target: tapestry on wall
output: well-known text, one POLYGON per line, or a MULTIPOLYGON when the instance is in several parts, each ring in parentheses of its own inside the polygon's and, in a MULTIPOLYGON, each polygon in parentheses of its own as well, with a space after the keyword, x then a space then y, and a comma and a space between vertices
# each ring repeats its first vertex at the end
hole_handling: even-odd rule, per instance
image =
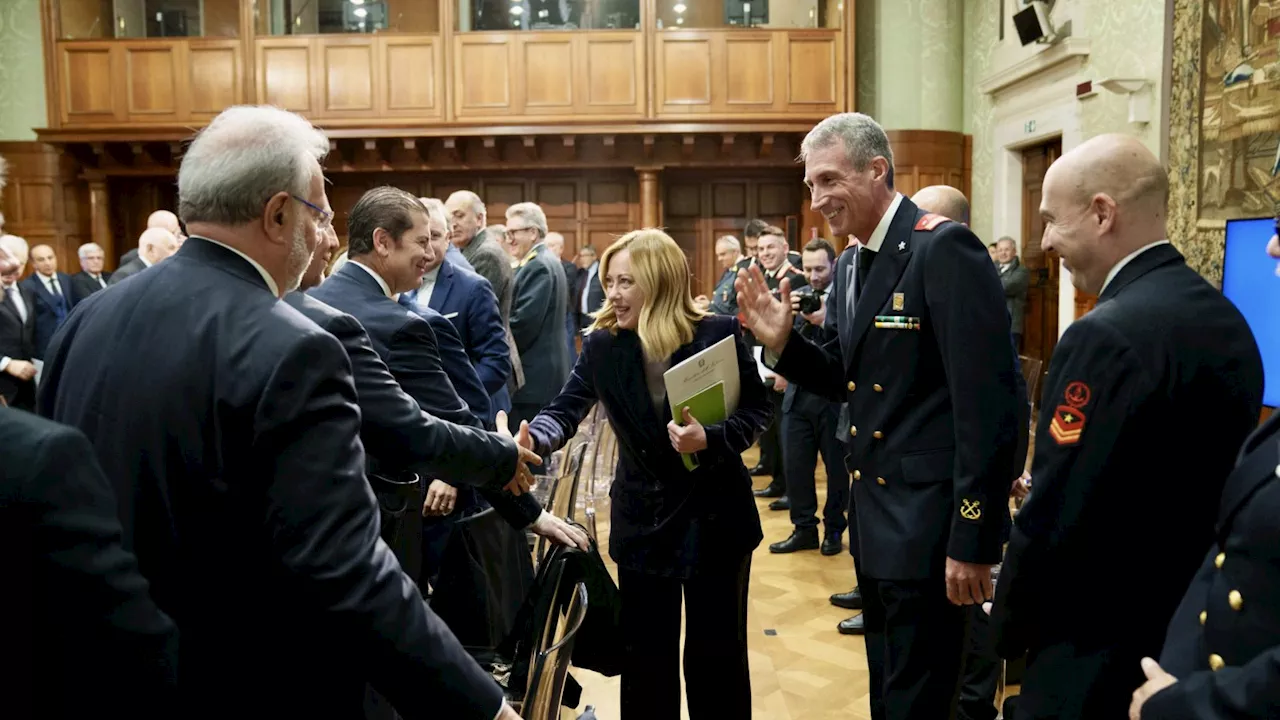
POLYGON ((1267 0, 1209 0, 1203 5, 1200 59, 1202 91, 1199 196, 1199 219, 1215 221, 1272 214, 1280 198, 1280 7, 1267 0))

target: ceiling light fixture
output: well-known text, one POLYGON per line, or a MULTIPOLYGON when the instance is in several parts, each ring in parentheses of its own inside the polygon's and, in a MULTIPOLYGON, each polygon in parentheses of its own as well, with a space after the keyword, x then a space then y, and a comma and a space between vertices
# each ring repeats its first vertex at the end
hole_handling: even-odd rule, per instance
POLYGON ((520 15, 524 13, 523 7, 517 5, 513 5, 510 9, 510 13, 513 15, 520 15))
POLYGON ((679 13, 684 13, 688 7, 683 3, 677 3, 673 8, 674 12, 679 13))
POLYGON ((368 15, 368 10, 362 7, 356 7, 353 12, 356 17, 364 18, 368 15))

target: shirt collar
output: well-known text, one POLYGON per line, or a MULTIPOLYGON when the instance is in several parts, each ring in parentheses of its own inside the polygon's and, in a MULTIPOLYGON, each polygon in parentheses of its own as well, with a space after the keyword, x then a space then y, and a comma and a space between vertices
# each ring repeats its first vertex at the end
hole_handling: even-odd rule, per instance
POLYGON ((434 269, 424 274, 423 280, 419 287, 425 287, 428 283, 435 284, 438 278, 440 271, 444 264, 442 263, 434 269))
POLYGON ((1099 292, 1099 296, 1105 291, 1107 287, 1127 264, 1143 253, 1153 248, 1171 243, 1166 239, 1161 240, 1144 246, 1131 253, 1122 259, 1110 270, 1102 287, 1099 292))
MULTIPOLYGON (((223 243, 201 236, 202 239, 208 242, 219 246, 231 251, 245 260, 258 272, 263 279, 271 293, 278 298, 280 295, 277 283, 261 264, 240 250, 223 243)), ((142 259, 141 254, 138 258, 142 259)))
MULTIPOLYGON (((142 264, 146 267, 151 267, 152 263, 149 261, 139 253, 137 257, 142 264)), ((228 247, 227 245, 221 245, 224 247, 228 247)), ((220 245, 222 243, 215 243, 220 245)))
POLYGON ((349 260, 350 263, 366 272, 376 280, 384 295, 389 298, 393 296, 388 284, 379 274, 359 261, 349 260))
POLYGON ((47 276, 41 273, 37 272, 36 274, 43 280, 46 285, 55 280, 56 276, 54 275, 49 275, 47 276))
POLYGON ((894 199, 880 220, 872 234, 863 245, 868 251, 879 252, 888 232, 890 226, 904 198, 903 194, 895 193, 894 199))
POLYGON ((538 255, 544 246, 544 242, 540 242, 532 246, 528 253, 518 262, 517 267, 522 267, 538 255))

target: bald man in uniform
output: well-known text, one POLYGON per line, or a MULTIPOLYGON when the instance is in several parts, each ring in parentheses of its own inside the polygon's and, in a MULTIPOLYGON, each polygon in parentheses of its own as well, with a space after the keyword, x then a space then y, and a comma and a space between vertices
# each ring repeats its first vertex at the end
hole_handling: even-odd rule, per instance
POLYGON ((1042 397, 1030 496, 1016 516, 991 615, 1000 654, 1009 659, 1027 650, 1028 662, 1014 719, 1124 718, 1133 691, 1144 682, 1140 659, 1160 655, 1166 628, 1207 547, 1211 546, 1220 497, 1237 450, 1258 421, 1263 378, 1260 354, 1244 318, 1224 296, 1190 268, 1165 235, 1168 184, 1165 169, 1143 144, 1129 136, 1101 135, 1081 145, 1051 165, 1045 177, 1040 211, 1045 223, 1042 249, 1059 253, 1077 290, 1100 296, 1096 308, 1067 328, 1051 361, 1042 397))
POLYGON ((968 225, 970 220, 970 208, 968 200, 961 191, 953 187, 945 185, 934 185, 921 189, 912 197, 912 201, 919 207, 923 208, 930 212, 943 216, 962 224, 968 225))

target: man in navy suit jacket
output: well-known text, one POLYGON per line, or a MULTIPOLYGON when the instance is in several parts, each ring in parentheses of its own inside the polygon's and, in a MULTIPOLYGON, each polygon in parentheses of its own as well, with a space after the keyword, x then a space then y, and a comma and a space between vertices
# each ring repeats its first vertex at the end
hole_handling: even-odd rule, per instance
POLYGON ((70 276, 57 270, 57 258, 52 246, 42 244, 31 248, 30 257, 36 272, 21 282, 34 297, 35 325, 35 357, 42 359, 54 333, 66 318, 76 301, 70 276))
POLYGON ((235 107, 217 116, 188 147, 178 175, 180 209, 193 235, 174 257, 82 302, 51 341, 40 396, 41 414, 77 427, 91 439, 106 474, 115 483, 126 549, 133 549, 158 605, 181 626, 182 717, 360 717, 368 682, 390 699, 403 718, 516 719, 499 686, 472 659, 429 608, 379 536, 379 520, 367 479, 351 363, 340 342, 279 299, 297 285, 328 222, 320 157, 328 151, 328 139, 300 116, 269 107, 235 107))
MULTIPOLYGON (((433 239, 433 261, 428 263, 427 272, 419 288, 410 291, 401 297, 417 310, 428 308, 452 323, 468 358, 489 398, 488 422, 498 410, 510 413, 511 407, 507 382, 513 370, 503 322, 496 297, 488 281, 478 274, 456 265, 452 254, 446 254, 446 248, 453 248, 446 236, 438 242, 433 239)), ((472 399, 464 395, 469 405, 472 399)), ((437 328, 437 336, 443 335, 437 328)))
MULTIPOLYGON (((404 390, 428 413, 476 428, 481 425, 457 393, 442 365, 437 337, 426 320, 394 300, 392 295, 419 286, 430 251, 429 232, 445 233, 442 216, 437 227, 428 221, 428 210, 411 195, 395 188, 381 187, 368 192, 355 205, 348 217, 349 261, 309 295, 356 318, 365 327, 374 346, 404 390)), ((517 498, 505 493, 482 493, 501 515, 518 528, 532 525, 533 531, 556 540, 585 547, 585 535, 545 512, 528 493, 517 498)), ((456 492, 450 497, 433 484, 428 493, 425 510, 434 515, 447 515, 456 500, 456 492)))

